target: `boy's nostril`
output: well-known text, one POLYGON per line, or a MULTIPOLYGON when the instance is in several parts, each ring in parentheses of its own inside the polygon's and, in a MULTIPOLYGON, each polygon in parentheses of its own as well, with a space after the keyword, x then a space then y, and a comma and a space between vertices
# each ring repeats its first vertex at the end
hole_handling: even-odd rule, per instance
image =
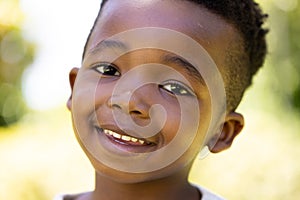
POLYGON ((125 106, 123 107, 122 105, 118 104, 112 104, 112 108, 119 109, 119 110, 123 110, 125 113, 125 111, 130 113, 129 114, 139 115, 143 114, 143 112, 138 110, 139 109, 135 109, 131 110, 129 107, 129 110, 126 111, 126 107, 125 106))
POLYGON ((122 109, 122 107, 120 105, 116 104, 112 104, 112 106, 113 108, 122 109))
POLYGON ((130 111, 130 114, 134 114, 139 115, 143 113, 137 110, 132 110, 134 111, 130 111))

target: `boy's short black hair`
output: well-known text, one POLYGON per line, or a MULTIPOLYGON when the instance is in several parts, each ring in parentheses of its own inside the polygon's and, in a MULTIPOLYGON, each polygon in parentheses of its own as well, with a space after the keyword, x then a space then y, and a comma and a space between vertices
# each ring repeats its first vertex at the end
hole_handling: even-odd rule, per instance
MULTIPOLYGON (((251 0, 181 0, 184 1, 189 1, 197 4, 220 16, 235 27, 240 34, 242 41, 238 41, 235 45, 234 43, 227 52, 227 60, 224 66, 227 73, 223 75, 227 97, 227 111, 234 111, 240 102, 245 91, 251 84, 253 75, 255 75, 259 68, 263 65, 267 51, 266 38, 267 30, 263 28, 263 24, 268 15, 263 14, 258 4, 251 0)), ((85 52, 88 44, 89 39, 100 16, 101 10, 108 0, 103 0, 101 4, 100 10, 88 37, 84 48, 83 57, 85 56, 85 52)))

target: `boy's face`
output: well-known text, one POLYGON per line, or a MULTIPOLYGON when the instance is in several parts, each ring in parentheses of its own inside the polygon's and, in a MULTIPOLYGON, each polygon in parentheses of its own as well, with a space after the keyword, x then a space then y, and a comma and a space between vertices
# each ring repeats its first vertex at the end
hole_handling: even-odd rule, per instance
POLYGON ((143 181, 163 177, 181 171, 190 166, 193 160, 204 145, 212 144, 210 140, 205 137, 210 133, 209 138, 218 136, 219 128, 224 124, 225 106, 224 85, 217 72, 224 73, 224 65, 227 51, 237 35, 234 29, 222 19, 195 4, 185 1, 156 1, 110 0, 106 4, 97 23, 88 43, 82 67, 79 71, 73 69, 70 75, 71 85, 73 90, 69 105, 73 115, 74 128, 77 138, 98 172, 103 173, 117 180, 130 182, 143 181))

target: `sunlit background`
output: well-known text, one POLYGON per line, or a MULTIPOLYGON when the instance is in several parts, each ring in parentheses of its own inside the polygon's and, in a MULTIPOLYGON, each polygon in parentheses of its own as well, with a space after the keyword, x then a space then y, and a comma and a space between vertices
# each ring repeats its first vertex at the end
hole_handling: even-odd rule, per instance
MULTIPOLYGON (((51 200, 56 193, 76 193, 93 189, 93 170, 73 136, 69 114, 64 105, 69 96, 68 72, 71 68, 80 66, 82 49, 101 2, 97 0, 62 0, 41 1, 37 0, 0 0, 0 200, 51 200)), ((300 199, 300 50, 300 2, 296 0, 260 0, 261 5, 270 16, 267 26, 271 31, 268 37, 269 43, 269 54, 264 67, 255 78, 254 84, 248 91, 238 111, 244 114, 246 121, 245 130, 235 141, 231 149, 218 155, 211 155, 204 160, 197 160, 190 177, 192 181, 216 191, 228 199, 239 200, 265 199, 264 200, 300 199)))

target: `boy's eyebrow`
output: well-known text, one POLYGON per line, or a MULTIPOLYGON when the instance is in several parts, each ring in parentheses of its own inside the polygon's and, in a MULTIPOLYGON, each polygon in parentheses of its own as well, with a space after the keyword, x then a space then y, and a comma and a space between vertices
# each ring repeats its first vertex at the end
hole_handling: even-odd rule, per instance
POLYGON ((89 52, 89 53, 94 54, 102 51, 107 48, 118 49, 123 50, 127 50, 128 48, 123 42, 115 40, 103 40, 100 42, 92 48, 89 52))
POLYGON ((172 63, 183 66, 185 70, 187 70, 189 74, 190 74, 198 80, 204 86, 206 85, 204 80, 203 78, 195 66, 193 65, 185 59, 179 56, 177 56, 172 54, 168 54, 163 56, 163 61, 167 63, 172 63))
MULTIPOLYGON (((199 81, 204 86, 206 85, 204 80, 203 78, 195 66, 193 65, 185 59, 179 56, 178 56, 171 54, 167 54, 162 57, 163 62, 176 64, 184 67, 184 69, 188 71, 189 75, 190 74, 199 81)), ((120 41, 116 40, 102 40, 89 51, 89 53, 93 54, 98 53, 102 51, 107 48, 117 49, 124 50, 124 51, 128 50, 128 46, 124 43, 120 41)))

